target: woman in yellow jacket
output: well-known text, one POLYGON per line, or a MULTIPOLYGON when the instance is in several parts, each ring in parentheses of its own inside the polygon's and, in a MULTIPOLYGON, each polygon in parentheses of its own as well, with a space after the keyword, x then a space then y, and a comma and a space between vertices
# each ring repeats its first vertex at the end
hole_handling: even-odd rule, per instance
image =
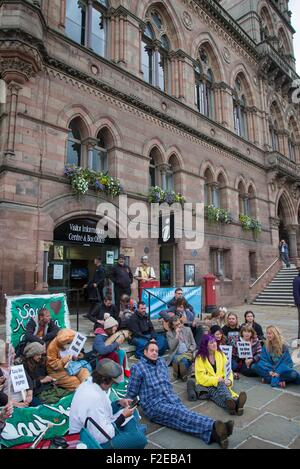
POLYGON ((219 406, 228 410, 231 415, 242 415, 247 396, 245 392, 241 392, 238 396, 232 389, 233 381, 233 375, 232 370, 229 377, 226 381, 226 373, 225 368, 227 359, 223 352, 219 349, 215 337, 211 335, 203 335, 195 362, 195 375, 196 393, 201 398, 210 399, 219 406))

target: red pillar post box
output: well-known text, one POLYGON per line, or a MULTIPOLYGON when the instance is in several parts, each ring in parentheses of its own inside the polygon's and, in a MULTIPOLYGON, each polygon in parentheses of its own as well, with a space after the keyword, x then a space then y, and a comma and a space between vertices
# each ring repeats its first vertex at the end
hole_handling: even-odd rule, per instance
POLYGON ((160 282, 156 280, 145 280, 143 281, 139 281, 139 301, 143 300, 142 299, 142 293, 144 288, 159 288, 160 286, 160 282))
POLYGON ((205 314, 209 314, 216 310, 216 284, 215 286, 216 277, 212 274, 208 274, 203 277, 205 282, 204 288, 205 292, 205 314))

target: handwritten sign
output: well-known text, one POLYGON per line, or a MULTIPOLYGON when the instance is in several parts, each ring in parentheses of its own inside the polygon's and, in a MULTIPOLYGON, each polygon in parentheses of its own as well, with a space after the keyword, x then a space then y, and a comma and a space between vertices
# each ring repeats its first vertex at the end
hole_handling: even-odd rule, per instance
POLYGON ((253 358, 251 343, 247 342, 239 341, 238 343, 237 341, 238 355, 241 360, 242 359, 253 358))
POLYGON ((77 332, 69 348, 66 350, 60 352, 60 357, 64 357, 68 355, 75 356, 77 357, 84 346, 85 343, 87 339, 87 337, 82 334, 78 332, 77 332))
POLYGON ((222 345, 224 346, 220 346, 221 351, 224 353, 227 359, 227 361, 225 365, 225 378, 226 380, 230 379, 230 375, 232 370, 232 351, 233 347, 232 346, 228 346, 222 345))
POLYGON ((17 366, 13 366, 11 369, 11 379, 14 391, 15 392, 21 392, 25 390, 29 389, 29 387, 24 367, 23 365, 19 365, 17 366))

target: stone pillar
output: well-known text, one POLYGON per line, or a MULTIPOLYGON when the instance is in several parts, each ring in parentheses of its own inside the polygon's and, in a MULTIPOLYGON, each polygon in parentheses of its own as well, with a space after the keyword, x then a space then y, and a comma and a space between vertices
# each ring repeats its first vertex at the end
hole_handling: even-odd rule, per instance
POLYGON ((94 148, 97 144, 97 139, 89 138, 86 139, 82 141, 83 145, 86 145, 87 151, 87 162, 85 162, 84 160, 83 165, 88 165, 86 166, 90 169, 92 169, 93 163, 93 154, 94 148))
POLYGON ((119 21, 119 62, 125 63, 125 42, 126 38, 125 34, 126 26, 126 18, 122 15, 121 14, 119 21))
POLYGON ((111 56, 111 60, 115 62, 116 58, 115 52, 116 36, 116 20, 115 16, 112 16, 111 19, 110 23, 111 31, 111 50, 110 52, 111 56))
POLYGON ((270 217, 270 225, 271 233, 272 245, 274 248, 279 246, 279 231, 280 219, 276 217, 270 217))
POLYGON ((65 27, 66 9, 66 0, 61 0, 60 13, 60 18, 59 27, 64 29, 65 27))
POLYGON ((157 167, 159 168, 161 175, 161 188, 164 190, 168 189, 167 188, 167 182, 166 175, 168 168, 169 170, 169 165, 167 164, 162 164, 157 167))
POLYGON ((289 225, 287 228, 289 239, 289 255, 292 260, 292 258, 296 258, 298 257, 297 240, 297 234, 299 227, 299 225, 289 225))
POLYGON ((7 87, 11 94, 10 100, 9 117, 8 129, 7 142, 5 153, 8 154, 14 154, 15 146, 16 122, 17 118, 17 114, 18 100, 19 92, 23 87, 17 83, 12 81, 7 87))
POLYGON ((86 35, 87 43, 87 47, 91 49, 92 49, 92 24, 93 6, 93 2, 92 0, 88 0, 88 9, 87 14, 88 12, 87 31, 87 37, 86 35))

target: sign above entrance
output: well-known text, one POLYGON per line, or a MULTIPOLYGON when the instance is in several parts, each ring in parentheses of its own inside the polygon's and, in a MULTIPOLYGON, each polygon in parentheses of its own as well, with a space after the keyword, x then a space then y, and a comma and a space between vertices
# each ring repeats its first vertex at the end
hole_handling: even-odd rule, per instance
POLYGON ((98 235, 96 231, 97 221, 90 219, 73 219, 69 221, 64 223, 58 227, 54 231, 54 240, 59 241, 88 246, 95 245, 101 245, 105 244, 114 245, 118 245, 118 239, 106 237, 106 233, 104 229, 98 235))

